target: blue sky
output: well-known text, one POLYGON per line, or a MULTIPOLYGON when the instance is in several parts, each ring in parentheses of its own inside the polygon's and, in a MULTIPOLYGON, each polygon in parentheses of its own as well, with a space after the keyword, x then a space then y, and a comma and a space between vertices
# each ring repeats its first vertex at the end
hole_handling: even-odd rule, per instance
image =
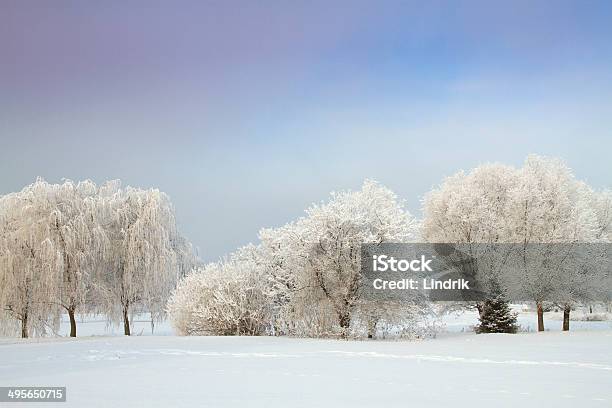
POLYGON ((90 178, 98 182, 119 177, 126 184, 163 189, 173 198, 182 231, 199 247, 203 259, 212 260, 256 238, 259 227, 280 225, 300 215, 309 204, 326 198, 330 190, 358 187, 366 176, 377 180, 395 190, 417 216, 422 195, 445 176, 490 160, 519 165, 528 153, 562 157, 580 177, 598 188, 611 187, 612 111, 612 3, 592 1, 570 2, 389 2, 385 1, 199 2, 52 2, 2 1, 0 7, 0 193, 17 190, 41 176, 50 181, 90 178))

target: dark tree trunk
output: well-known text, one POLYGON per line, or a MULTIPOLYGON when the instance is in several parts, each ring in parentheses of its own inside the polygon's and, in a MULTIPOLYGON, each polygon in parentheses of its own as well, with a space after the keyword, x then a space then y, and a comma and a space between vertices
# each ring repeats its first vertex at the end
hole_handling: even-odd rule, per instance
POLYGON ((76 325, 75 313, 75 309, 74 307, 70 307, 69 309, 68 307, 68 313, 70 321, 70 337, 76 337, 77 330, 76 325))
POLYGON ((129 304, 126 303, 123 308, 124 328, 124 334, 130 336, 131 332, 130 334, 129 314, 128 312, 129 304))
POLYGON ((563 315, 563 331, 569 331, 570 321, 570 315, 571 309, 567 304, 564 308, 563 315))
POLYGON ((368 339, 372 339, 374 338, 376 334, 376 330, 378 319, 373 317, 368 318, 367 331, 367 337, 368 339))
POLYGON ((350 313, 346 312, 340 312, 338 318, 339 316, 339 324, 342 332, 341 334, 343 338, 347 338, 350 325, 350 313))
POLYGON ((482 318, 483 312, 483 307, 484 303, 482 302, 478 302, 476 305, 477 310, 479 314, 479 318, 482 318))
POLYGON ((541 302, 538 302, 536 303, 537 307, 538 329, 538 331, 544 331, 543 307, 541 302))
POLYGON ((21 321, 21 337, 24 338, 28 338, 28 315, 27 311, 26 311, 23 316, 22 320, 21 321))

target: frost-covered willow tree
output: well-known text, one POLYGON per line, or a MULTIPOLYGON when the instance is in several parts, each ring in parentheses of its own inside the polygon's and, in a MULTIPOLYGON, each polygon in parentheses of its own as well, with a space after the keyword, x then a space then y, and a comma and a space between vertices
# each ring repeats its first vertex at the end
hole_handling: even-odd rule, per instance
POLYGON ((306 210, 306 216, 283 228, 279 233, 283 238, 278 241, 286 252, 285 257, 295 276, 291 284, 295 287, 291 306, 303 316, 316 316, 322 324, 326 324, 325 319, 331 319, 341 336, 348 336, 355 310, 361 305, 361 280, 360 257, 362 243, 407 242, 415 239, 417 230, 414 218, 405 210, 404 205, 391 190, 371 180, 366 180, 360 191, 343 191, 332 194, 329 202, 313 205, 306 210))
MULTIPOLYGON (((76 324, 75 313, 85 305, 86 295, 91 286, 90 279, 103 250, 105 241, 103 232, 97 223, 97 189, 95 183, 88 181, 77 183, 67 180, 60 184, 51 184, 39 179, 19 192, 7 196, 2 207, 6 217, 12 217, 12 220, 5 218, 2 224, 7 228, 5 235, 14 247, 12 251, 5 245, 5 255, 14 262, 25 262, 29 259, 34 265, 39 264, 42 268, 33 276, 29 276, 35 269, 23 268, 21 272, 25 280, 19 284, 16 293, 24 292, 31 293, 31 286, 40 285, 44 287, 45 297, 41 298, 34 297, 32 303, 27 305, 28 312, 17 313, 23 323, 22 334, 27 330, 27 323, 34 309, 43 314, 58 315, 62 310, 68 313, 71 325, 70 336, 76 336, 76 324), (27 252, 15 250, 16 247, 29 248, 27 252)), ((7 274, 13 273, 9 265, 2 269, 7 274)))
POLYGON ((102 212, 102 225, 110 242, 104 266, 97 271, 97 293, 99 297, 99 304, 110 319, 117 322, 123 321, 125 334, 130 335, 130 317, 135 311, 143 309, 151 312, 154 319, 162 316, 168 298, 182 272, 186 254, 190 252, 177 230, 173 206, 166 194, 156 189, 145 190, 129 187, 121 189, 118 183, 109 183, 101 188, 102 212))
POLYGON ((62 278, 63 262, 60 250, 50 236, 49 218, 54 210, 47 196, 48 191, 42 182, 37 182, 16 193, 12 193, 0 198, 0 305, 2 309, 2 326, 7 332, 15 328, 12 322, 19 322, 21 337, 29 337, 31 333, 44 334, 49 326, 57 327, 60 315, 58 308, 54 306, 58 296, 60 282, 62 278))
POLYGON ((97 186, 94 182, 87 180, 76 183, 67 179, 61 184, 49 184, 40 180, 41 188, 45 190, 50 204, 51 211, 47 219, 49 234, 49 239, 53 241, 62 259, 62 270, 59 288, 55 301, 68 314, 70 322, 70 337, 76 337, 77 330, 75 315, 89 305, 88 296, 92 288, 94 274, 101 264, 108 246, 108 240, 105 232, 100 223, 100 205, 97 186))
POLYGON ((15 325, 7 321, 20 322, 22 336, 27 337, 33 329, 36 334, 44 334, 47 328, 58 329, 61 313, 67 313, 71 323, 70 336, 76 336, 76 314, 102 308, 111 319, 119 320, 124 317, 126 332, 129 333, 128 313, 134 305, 145 308, 156 318, 162 313, 164 305, 178 275, 183 275, 196 262, 189 242, 177 233, 172 207, 166 195, 157 190, 121 189, 118 181, 106 183, 100 187, 88 180, 77 183, 67 180, 59 184, 51 184, 39 179, 21 191, 0 197, 0 304, 2 308, 3 328, 11 329, 15 325))

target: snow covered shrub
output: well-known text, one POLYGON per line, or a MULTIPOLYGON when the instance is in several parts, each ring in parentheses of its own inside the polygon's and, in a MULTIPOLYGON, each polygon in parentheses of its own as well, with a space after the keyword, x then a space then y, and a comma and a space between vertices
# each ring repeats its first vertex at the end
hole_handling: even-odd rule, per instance
POLYGON ((603 313, 595 313, 591 314, 585 315, 581 317, 579 316, 573 320, 595 321, 607 321, 612 320, 611 316, 609 314, 603 313))
POLYGON ((285 333, 293 336, 318 338, 325 337, 339 337, 341 333, 335 311, 333 306, 329 300, 323 296, 318 296, 310 290, 305 289, 296 291, 292 294, 291 302, 278 310, 277 319, 277 326, 281 327, 285 333))
POLYGON ((417 302, 410 304, 404 302, 380 301, 376 302, 362 301, 356 308, 351 326, 351 337, 355 338, 386 339, 413 339, 435 337, 439 330, 437 317, 430 304, 426 302, 417 302))
POLYGON ((168 302, 167 311, 174 326, 181 335, 261 335, 266 333, 269 328, 269 318, 270 310, 266 288, 266 283, 262 276, 261 270, 254 262, 238 261, 224 261, 210 264, 203 268, 195 270, 181 281, 168 302))

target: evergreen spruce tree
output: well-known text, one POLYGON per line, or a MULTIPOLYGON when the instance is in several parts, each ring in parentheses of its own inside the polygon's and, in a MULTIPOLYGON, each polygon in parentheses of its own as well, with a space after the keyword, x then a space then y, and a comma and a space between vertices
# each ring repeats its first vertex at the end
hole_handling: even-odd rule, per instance
POLYGON ((518 329, 517 320, 517 314, 512 312, 508 302, 505 298, 498 284, 492 282, 491 287, 491 296, 485 300, 482 305, 482 311, 479 318, 480 323, 476 328, 476 333, 516 333, 518 329))

